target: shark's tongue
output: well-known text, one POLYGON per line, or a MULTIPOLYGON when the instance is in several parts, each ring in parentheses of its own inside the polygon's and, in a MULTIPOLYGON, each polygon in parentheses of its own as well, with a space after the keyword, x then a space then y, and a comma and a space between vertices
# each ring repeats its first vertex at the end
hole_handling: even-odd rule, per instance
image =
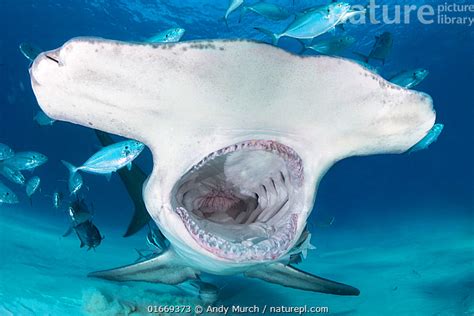
POLYGON ((297 226, 298 215, 302 210, 300 203, 302 169, 301 158, 290 148, 277 142, 262 140, 251 140, 224 148, 210 155, 184 175, 175 187, 175 209, 193 238, 204 248, 218 256, 236 261, 274 259, 284 253, 294 242, 297 226))

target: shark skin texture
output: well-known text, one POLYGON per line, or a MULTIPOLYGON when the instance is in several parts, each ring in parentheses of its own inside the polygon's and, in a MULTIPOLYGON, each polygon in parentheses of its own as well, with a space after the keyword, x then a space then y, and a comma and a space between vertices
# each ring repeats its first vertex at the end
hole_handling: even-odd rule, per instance
POLYGON ((428 95, 394 85, 356 63, 344 59, 322 56, 301 57, 266 44, 243 40, 207 40, 154 45, 121 42, 95 38, 77 38, 66 42, 61 48, 39 54, 30 69, 32 87, 41 108, 51 118, 77 124, 141 141, 149 147, 153 155, 154 169, 142 188, 147 211, 172 246, 157 259, 115 269, 96 272, 90 275, 118 281, 136 280, 174 284, 195 277, 201 272, 222 275, 241 274, 298 289, 341 295, 358 295, 359 291, 353 287, 311 275, 288 265, 290 255, 305 249, 295 249, 314 204, 318 185, 322 177, 333 164, 345 157, 389 153, 403 153, 422 139, 433 126, 435 119, 432 100, 428 95), (157 274, 160 269, 173 275, 157 274))

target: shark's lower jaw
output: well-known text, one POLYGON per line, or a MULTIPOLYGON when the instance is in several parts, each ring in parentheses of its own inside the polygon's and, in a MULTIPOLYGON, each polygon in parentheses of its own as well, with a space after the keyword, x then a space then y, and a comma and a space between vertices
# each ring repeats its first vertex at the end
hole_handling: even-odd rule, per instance
POLYGON ((265 140, 250 140, 221 149, 209 155, 184 174, 174 187, 172 195, 173 207, 176 213, 181 219, 192 238, 204 249, 218 257, 236 262, 268 261, 278 259, 287 253, 298 237, 298 218, 303 215, 303 161, 294 150, 278 142, 265 140))

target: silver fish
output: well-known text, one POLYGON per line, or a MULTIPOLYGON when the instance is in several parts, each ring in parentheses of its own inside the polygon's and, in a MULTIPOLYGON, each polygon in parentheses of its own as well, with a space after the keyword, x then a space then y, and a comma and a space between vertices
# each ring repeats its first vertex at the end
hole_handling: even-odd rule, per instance
POLYGON ((345 49, 354 43, 356 39, 351 36, 339 36, 337 37, 333 37, 329 39, 320 41, 304 48, 315 51, 321 54, 329 55, 333 55, 345 49))
POLYGON ((62 162, 70 171, 70 173, 68 181, 68 187, 71 195, 73 195, 77 193, 81 188, 83 184, 83 179, 80 173, 76 172, 71 172, 73 171, 75 167, 67 162, 66 161, 62 161, 62 162))
POLYGON ((158 253, 153 250, 148 250, 150 249, 143 250, 135 249, 138 255, 138 258, 134 261, 137 262, 149 260, 156 257, 160 255, 160 253, 158 253))
POLYGON ((429 73, 428 70, 422 68, 418 68, 416 69, 411 70, 407 71, 404 71, 390 78, 389 81, 400 86, 410 89, 416 86, 427 77, 429 73))
POLYGON ((88 246, 88 250, 92 248, 96 248, 101 242, 104 238, 100 233, 97 227, 93 224, 92 219, 93 215, 92 213, 83 199, 76 198, 75 200, 71 202, 69 206, 68 211, 71 221, 70 227, 68 229, 63 235, 64 238, 73 232, 71 231, 75 231, 81 243, 80 247, 88 246))
POLYGON ((142 250, 135 249, 138 255, 136 262, 144 260, 148 260, 152 258, 156 257, 161 254, 169 247, 169 243, 166 238, 156 226, 154 227, 148 224, 149 231, 146 237, 146 241, 150 249, 142 250))
POLYGON ((302 14, 297 16, 295 20, 281 33, 277 34, 262 28, 254 28, 257 30, 271 37, 273 45, 277 45, 280 38, 284 36, 299 39, 312 39, 333 29, 350 9, 350 4, 343 2, 337 2, 322 6, 307 10, 302 14))
POLYGON ((364 62, 360 60, 354 59, 348 59, 360 65, 370 71, 374 73, 378 74, 380 71, 379 67, 376 67, 364 62))
POLYGON ((92 219, 92 213, 86 203, 84 199, 77 198, 69 204, 69 206, 68 210, 70 218, 73 224, 76 225, 92 219))
POLYGON ((31 170, 37 167, 42 165, 48 161, 48 158, 44 155, 40 153, 31 151, 24 152, 19 152, 14 154, 14 156, 7 159, 3 162, 5 165, 15 170, 31 170))
MULTIPOLYGON (((133 216, 124 235, 126 237, 133 235, 143 228, 151 219, 143 200, 143 195, 142 188, 148 176, 134 161, 130 170, 119 169, 117 172, 123 183, 134 205, 134 211, 133 216)), ((97 136, 102 146, 107 146, 115 143, 113 139, 106 133, 101 131, 95 130, 97 136)))
POLYGON ((69 176, 68 184, 71 194, 75 193, 82 187, 83 181, 78 171, 81 171, 94 174, 102 174, 110 177, 111 173, 126 166, 130 169, 132 161, 141 153, 144 148, 144 144, 133 140, 127 140, 104 147, 88 159, 83 165, 76 167, 62 159, 62 162, 69 171, 70 175, 69 176))
POLYGON ((242 5, 244 1, 242 0, 230 0, 230 2, 223 19, 224 19, 225 22, 228 27, 228 19, 229 15, 237 9, 242 5))
POLYGON ((364 15, 367 13, 366 9, 359 10, 351 9, 350 9, 342 16, 338 24, 339 25, 341 25, 345 23, 352 18, 359 15, 364 15))
POLYGON ((19 48, 21 52, 26 58, 32 62, 42 51, 41 49, 29 43, 21 43, 19 46, 19 48))
POLYGON ((26 193, 28 197, 31 197, 38 189, 40 185, 41 180, 40 179, 38 176, 34 176, 27 181, 26 186, 26 193))
POLYGON ((393 44, 393 35, 389 32, 385 32, 380 35, 375 37, 375 42, 368 56, 361 53, 355 52, 354 53, 363 59, 365 63, 368 63, 370 59, 374 59, 382 61, 383 65, 385 62, 385 60, 389 54, 392 48, 393 44))
POLYGON ((0 180, 0 203, 11 204, 15 204, 19 202, 19 201, 15 193, 12 191, 4 184, 0 180))
POLYGON ((168 29, 157 34, 147 39, 145 42, 150 43, 172 43, 177 42, 181 39, 185 32, 185 29, 177 27, 178 28, 174 28, 168 29))
POLYGON ((444 127, 444 125, 439 123, 434 125, 424 138, 416 144, 411 148, 410 148, 408 152, 410 153, 428 148, 428 146, 436 141, 441 133, 444 127))
POLYGON ((167 249, 169 245, 168 244, 165 236, 163 236, 163 235, 159 229, 150 227, 149 232, 146 238, 148 245, 157 250, 161 253, 162 252, 167 249))
POLYGON ((253 12, 268 19, 276 21, 283 20, 287 19, 291 14, 287 9, 277 5, 271 3, 259 2, 252 5, 243 6, 240 14, 239 24, 243 18, 243 16, 249 12, 253 12))
POLYGON ((0 174, 10 181, 20 185, 24 185, 25 183, 25 178, 21 172, 17 170, 15 170, 8 166, 2 163, 0 163, 0 174))
POLYGON ((195 280, 191 280, 182 283, 176 286, 178 288, 186 293, 197 297, 202 300, 206 304, 212 304, 216 302, 219 298, 219 294, 220 290, 216 285, 197 279, 195 280))
POLYGON ((33 119, 37 122, 38 125, 43 126, 51 126, 57 120, 52 119, 46 115, 43 111, 38 111, 36 115, 35 115, 33 119))
POLYGON ((89 220, 74 226, 73 228, 77 235, 80 241, 80 249, 87 245, 88 249, 86 250, 94 249, 99 246, 101 242, 104 238, 100 233, 96 225, 93 224, 92 221, 89 220))
POLYGON ((61 206, 63 197, 63 194, 61 192, 55 191, 53 194, 52 198, 53 202, 53 206, 56 210, 57 209, 61 206))
POLYGON ((92 220, 93 215, 84 200, 85 199, 76 198, 75 200, 71 201, 68 207, 68 213, 71 223, 67 231, 63 235, 64 238, 69 235, 73 231, 74 227, 88 221, 92 220))
POLYGON ((14 156, 14 152, 9 146, 2 143, 0 143, 0 160, 4 160, 10 158, 14 156))

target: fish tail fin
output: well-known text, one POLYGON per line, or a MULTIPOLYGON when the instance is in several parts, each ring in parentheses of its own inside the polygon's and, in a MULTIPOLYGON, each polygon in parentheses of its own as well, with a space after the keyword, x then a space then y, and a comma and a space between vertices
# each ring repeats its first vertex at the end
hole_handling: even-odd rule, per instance
POLYGON ((278 42, 281 36, 263 28, 256 27, 253 29, 255 29, 260 32, 270 37, 271 37, 273 46, 277 46, 278 44, 278 42))
POLYGON ((301 50, 297 53, 300 54, 302 54, 308 50, 311 49, 310 46, 311 45, 306 45, 304 42, 298 39, 297 40, 301 46, 301 50))
POLYGON ((143 259, 146 259, 146 257, 140 250, 136 249, 134 250, 137 252, 138 256, 137 260, 134 262, 137 262, 143 259))
POLYGON ((360 58, 366 63, 370 62, 369 61, 369 56, 363 54, 358 52, 353 51, 353 54, 357 55, 360 58))
POLYGON ((77 171, 79 169, 70 163, 64 160, 61 160, 61 161, 65 167, 69 170, 71 176, 75 174, 77 171))
POLYGON ((82 186, 82 176, 77 172, 80 168, 81 167, 76 167, 68 162, 63 160, 61 160, 61 161, 68 170, 69 172, 69 177, 68 182, 69 188, 71 195, 76 193, 82 186))

